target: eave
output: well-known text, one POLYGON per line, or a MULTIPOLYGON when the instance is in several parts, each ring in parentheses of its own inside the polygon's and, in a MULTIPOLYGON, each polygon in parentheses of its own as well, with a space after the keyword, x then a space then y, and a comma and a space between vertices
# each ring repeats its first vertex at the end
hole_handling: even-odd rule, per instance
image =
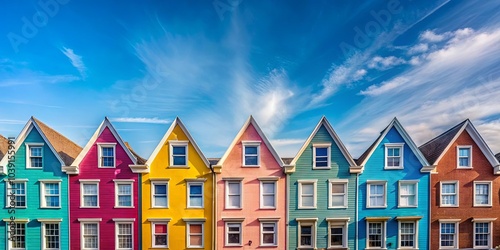
POLYGON ((287 174, 291 174, 295 172, 295 165, 285 165, 283 166, 284 168, 284 173, 287 174))
POLYGON ((221 174, 222 169, 222 165, 212 165, 213 172, 216 174, 221 174))
POLYGON ((149 173, 149 169, 148 165, 144 164, 145 165, 138 165, 130 164, 129 166, 132 172, 135 173, 149 173))
POLYGON ((67 174, 79 174, 79 167, 77 166, 62 166, 62 172, 65 172, 67 174))

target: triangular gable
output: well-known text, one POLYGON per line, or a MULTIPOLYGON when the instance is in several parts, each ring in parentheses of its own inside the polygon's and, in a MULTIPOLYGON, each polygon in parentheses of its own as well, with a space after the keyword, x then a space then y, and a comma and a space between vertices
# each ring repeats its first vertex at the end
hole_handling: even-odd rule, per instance
MULTIPOLYGON (((86 145, 71 165, 71 167, 76 168, 78 168, 81 162, 88 153, 91 148, 104 130, 108 128, 115 138, 120 145, 126 153, 131 161, 135 164, 137 163, 137 159, 136 158, 126 145, 117 132, 107 117, 105 117, 105 118, 93 135, 87 143, 86 145)), ((74 172, 72 171, 70 170, 70 172, 74 172)))
POLYGON ((324 126, 330 136, 334 141, 344 157, 350 165, 350 169, 357 168, 357 166, 347 149, 338 136, 324 115, 318 123, 315 128, 312 132, 299 151, 293 159, 290 164, 292 168, 289 172, 294 172, 293 168, 300 157, 306 149, 321 127, 324 126))
POLYGON ((151 155, 146 162, 145 165, 150 166, 155 158, 156 158, 161 149, 166 143, 168 139, 168 138, 175 128, 177 124, 188 138, 189 142, 191 143, 198 154, 201 157, 207 168, 211 168, 210 164, 206 157, 204 155, 201 150, 180 119, 180 118, 176 117, 176 119, 174 120, 169 128, 151 155))
POLYGON ((386 136, 390 130, 394 127, 398 132, 417 158, 423 167, 421 171, 424 172, 430 172, 429 164, 427 160, 409 135, 404 128, 400 123, 396 117, 395 117, 385 129, 384 129, 376 140, 358 160, 358 164, 361 168, 361 172, 362 172, 366 163, 380 143, 386 136))
POLYGON ((7 155, 8 148, 9 144, 8 145, 9 140, 3 136, 1 134, 0 137, 0 161, 2 160, 5 155, 7 155))
POLYGON ((251 123, 255 129, 268 149, 271 153, 280 167, 283 167, 283 162, 277 153, 272 145, 263 132, 253 117, 254 116, 250 116, 235 137, 223 156, 219 161, 216 166, 220 168, 222 166, 234 147, 238 142, 241 137, 245 132, 250 125, 251 123))

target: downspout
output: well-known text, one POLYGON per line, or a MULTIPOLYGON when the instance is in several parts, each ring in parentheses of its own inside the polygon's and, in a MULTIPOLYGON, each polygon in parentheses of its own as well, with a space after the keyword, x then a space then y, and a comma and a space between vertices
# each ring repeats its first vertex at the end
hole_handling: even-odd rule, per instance
POLYGON ((213 216, 212 221, 212 244, 213 248, 211 249, 217 249, 217 237, 216 239, 217 234, 216 229, 217 231, 216 225, 216 221, 217 201, 216 179, 216 175, 214 171, 212 169, 212 176, 213 174, 212 183, 213 196, 214 198, 212 200, 212 212, 213 216))
POLYGON ((138 208, 138 229, 139 239, 138 244, 139 249, 142 249, 142 174, 137 174, 139 175, 138 191, 138 208))
POLYGON ((358 187, 359 181, 359 173, 357 173, 356 176, 356 181, 355 200, 355 232, 356 236, 354 237, 355 241, 355 250, 358 250, 358 223, 359 225, 358 216, 358 212, 359 206, 358 208, 359 198, 359 185, 358 187))
POLYGON ((285 201, 286 209, 286 222, 285 220, 286 225, 285 238, 286 249, 289 249, 289 198, 290 194, 289 185, 289 174, 286 174, 286 180, 285 178, 286 186, 286 203, 285 201))
POLYGON ((432 195, 431 191, 432 186, 431 177, 432 173, 430 171, 428 174, 428 178, 429 188, 427 193, 429 194, 428 205, 429 209, 428 210, 428 219, 427 217, 428 223, 427 222, 428 226, 428 248, 426 249, 430 250, 431 248, 431 222, 432 224, 431 217, 432 212, 431 214, 432 205, 431 207, 432 195))

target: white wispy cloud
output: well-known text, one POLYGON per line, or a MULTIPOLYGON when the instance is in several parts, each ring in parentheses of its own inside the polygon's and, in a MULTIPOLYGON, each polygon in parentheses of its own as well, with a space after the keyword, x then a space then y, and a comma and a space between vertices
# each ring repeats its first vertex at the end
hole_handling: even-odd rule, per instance
POLYGON ((375 56, 370 62, 368 65, 368 69, 369 68, 380 70, 386 70, 398 65, 404 64, 407 62, 403 59, 398 57, 393 56, 383 57, 379 56, 375 56))
POLYGON ((410 55, 419 54, 425 52, 429 50, 429 47, 427 43, 421 43, 412 47, 408 50, 408 54, 410 55))
POLYGON ((430 43, 440 42, 446 39, 450 36, 450 33, 448 32, 440 34, 435 33, 433 30, 427 30, 420 34, 419 38, 421 41, 432 42, 430 43))
POLYGON ((370 86, 365 90, 360 91, 360 94, 363 95, 373 96, 380 95, 387 92, 399 87, 403 84, 407 83, 409 80, 406 78, 400 77, 398 77, 391 80, 382 82, 380 85, 372 85, 370 86))
POLYGON ((24 124, 27 122, 25 121, 18 120, 6 119, 0 119, 0 124, 4 124, 15 125, 24 124))
POLYGON ((82 79, 85 80, 87 76, 87 69, 83 62, 82 57, 74 53, 73 49, 72 49, 64 47, 60 50, 62 51, 64 55, 68 57, 71 63, 79 72, 82 79))
POLYGON ((155 117, 151 118, 137 117, 119 117, 117 118, 113 118, 110 120, 114 122, 131 123, 142 123, 161 124, 167 124, 171 123, 171 120, 166 119, 162 119, 155 117))
POLYGON ((7 76, 0 80, 0 87, 5 87, 21 85, 47 84, 52 84, 67 83, 79 80, 80 78, 76 76, 70 75, 46 75, 35 72, 20 72, 20 75, 11 76, 7 76))

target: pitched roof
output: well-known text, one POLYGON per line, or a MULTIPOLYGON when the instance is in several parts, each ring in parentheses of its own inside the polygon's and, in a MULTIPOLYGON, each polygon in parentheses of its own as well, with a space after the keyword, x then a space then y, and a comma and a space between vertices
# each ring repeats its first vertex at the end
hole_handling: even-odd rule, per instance
POLYGON ((136 153, 132 148, 128 142, 124 142, 126 146, 135 157, 136 157, 137 161, 137 165, 141 165, 145 164, 146 160, 146 159, 143 158, 136 153))
POLYGON ((255 129, 268 149, 271 153, 278 164, 282 167, 284 166, 283 162, 277 153, 272 145, 263 132, 251 114, 238 133, 234 138, 232 142, 221 159, 219 161, 216 165, 220 166, 224 163, 228 156, 243 134, 250 125, 251 123, 255 129))
POLYGON ((290 164, 293 160, 295 158, 286 157, 282 157, 284 158, 281 158, 284 164, 290 164))
POLYGON ((422 166, 423 169, 424 167, 426 172, 432 170, 425 168, 429 166, 428 161, 422 153, 409 135, 396 117, 389 123, 389 124, 380 134, 376 140, 372 144, 362 155, 357 161, 357 164, 363 168, 364 166, 375 150, 376 148, 381 142, 392 128, 395 128, 411 150, 417 158, 422 166))
POLYGON ((8 142, 9 140, 1 135, 0 136, 0 161, 4 156, 5 154, 6 156, 8 149, 8 144, 9 146, 8 142))
POLYGON ((500 160, 500 153, 498 153, 494 156, 496 157, 499 162, 500 160))
POLYGON ((207 158, 207 159, 211 165, 216 165, 220 159, 221 158, 207 158))

